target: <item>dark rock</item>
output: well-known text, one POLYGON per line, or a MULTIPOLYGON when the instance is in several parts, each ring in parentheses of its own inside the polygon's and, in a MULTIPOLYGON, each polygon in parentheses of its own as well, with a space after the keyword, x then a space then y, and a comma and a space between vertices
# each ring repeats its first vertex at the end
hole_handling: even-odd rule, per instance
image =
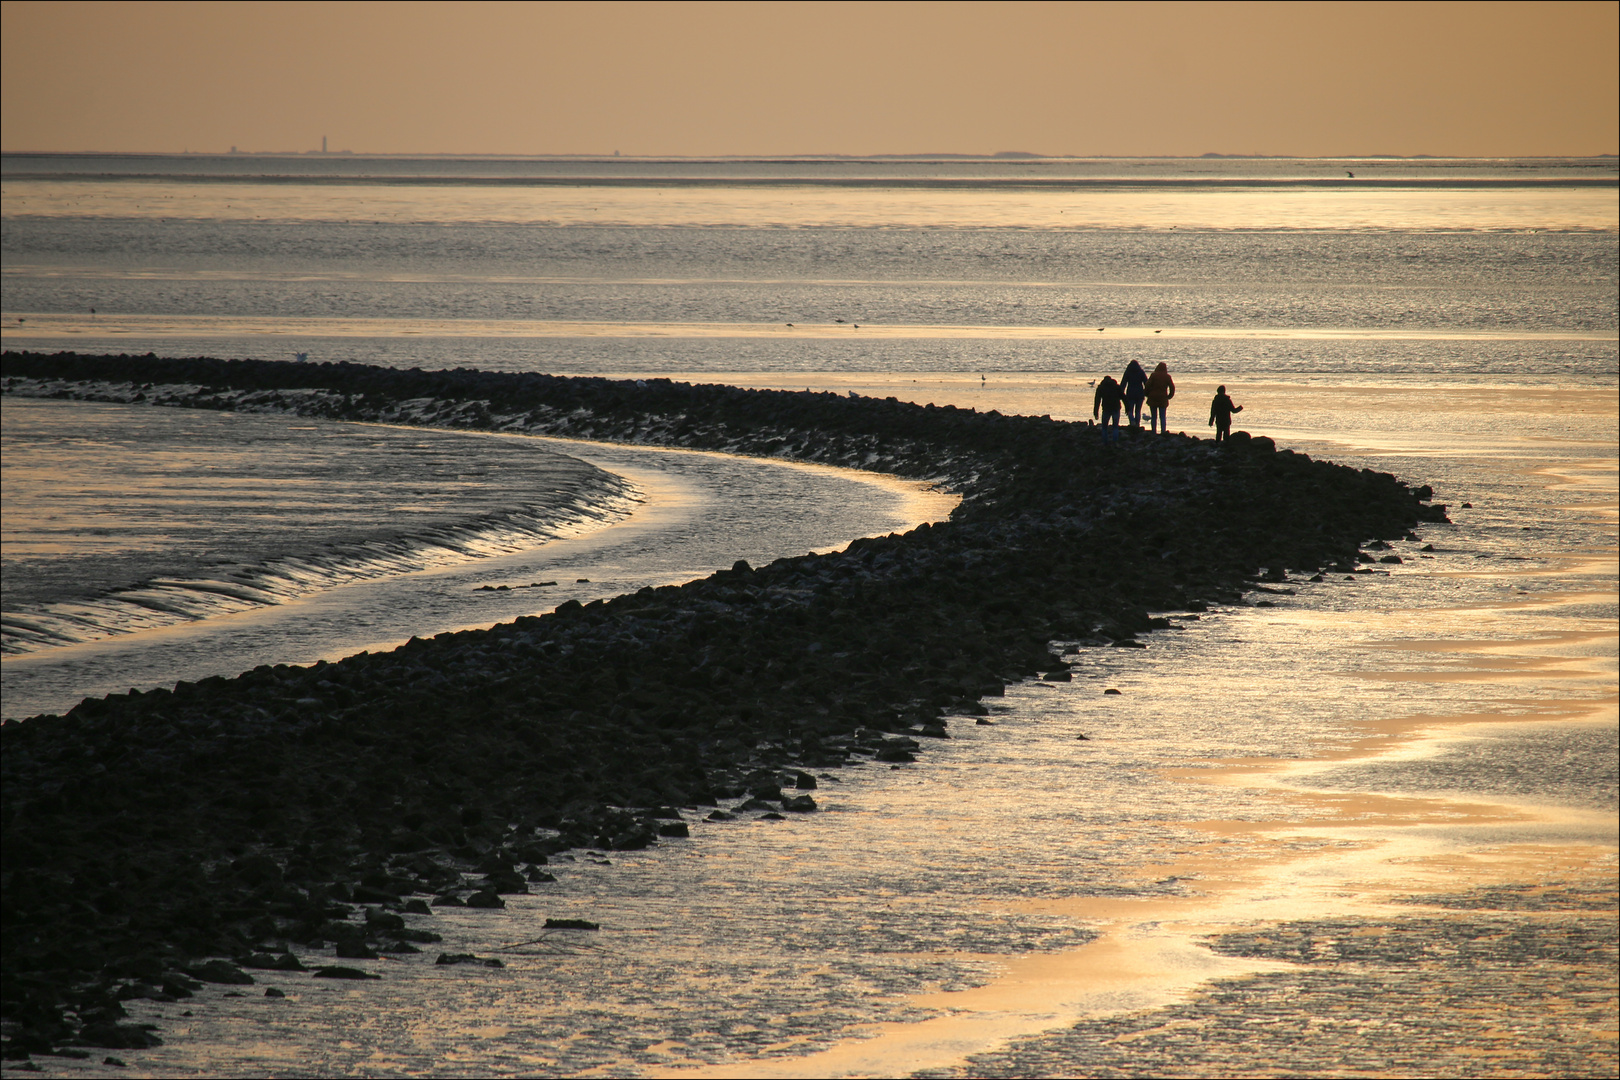
POLYGON ((212 960, 186 969, 187 974, 196 979, 205 982, 230 985, 249 985, 254 983, 255 979, 239 968, 222 960, 212 960))
POLYGON ((403 917, 395 913, 367 908, 365 915, 365 919, 368 930, 373 931, 393 931, 403 929, 406 925, 403 917))
POLYGON ((1390 564, 1400 564, 1404 562, 1403 558, 1397 554, 1391 554, 1380 557, 1378 560, 1379 563, 1390 564))
POLYGON ((338 941, 335 946, 335 953, 338 958, 355 959, 377 959, 377 953, 361 942, 353 941, 338 941))
POLYGON ((254 854, 245 857, 233 868, 238 879, 251 886, 266 884, 279 884, 283 879, 282 869, 275 859, 265 854, 254 854))
POLYGON ((661 824, 658 828, 658 835, 662 837, 688 837, 690 833, 688 825, 683 822, 678 823, 669 823, 661 824))
POLYGON ((456 894, 452 893, 448 893, 435 897, 433 902, 433 906, 455 907, 464 907, 468 905, 456 894))
POLYGON ((465 953, 441 953, 435 962, 436 965, 443 966, 462 964, 473 964, 493 968, 501 968, 505 966, 501 960, 490 958, 481 958, 473 954, 465 953))
POLYGON ((786 798, 782 802, 782 809, 793 812, 810 812, 817 809, 817 805, 813 797, 809 795, 800 795, 786 798))
POLYGON ((561 918, 547 918, 542 928, 547 929, 600 930, 599 923, 581 919, 561 918))
POLYGON ((480 891, 518 895, 527 894, 529 890, 527 883, 523 876, 515 871, 487 874, 480 891))
POLYGON ((794 775, 794 787, 800 790, 815 790, 818 786, 818 782, 814 776, 802 771, 796 771, 794 775))
POLYGON ((467 898, 464 906, 469 908, 486 909, 497 909, 506 907, 505 902, 496 892, 486 890, 473 893, 467 898))
POLYGON ((898 746, 888 745, 878 750, 874 759, 881 762, 896 762, 900 763, 916 761, 915 757, 908 750, 898 746))
POLYGON ((312 978, 325 978, 354 980, 379 979, 380 976, 347 966, 326 966, 318 969, 313 973, 312 978))
POLYGON ((404 910, 408 913, 424 915, 431 914, 431 909, 425 900, 418 899, 410 899, 404 905, 404 910))
POLYGON ((1118 695, 1123 694, 1121 690, 1114 688, 1108 688, 1104 690, 1104 695, 1118 695))
POLYGON ((268 998, 285 998, 285 993, 277 988, 271 987, 265 990, 264 996, 268 998))

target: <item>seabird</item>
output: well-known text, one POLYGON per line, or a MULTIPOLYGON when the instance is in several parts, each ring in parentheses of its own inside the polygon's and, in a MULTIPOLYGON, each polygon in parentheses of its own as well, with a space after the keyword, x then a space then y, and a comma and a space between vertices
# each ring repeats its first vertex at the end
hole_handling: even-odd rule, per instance
POLYGON ((1347 170, 1347 177, 1354 178, 1355 174, 1351 171, 1347 170))

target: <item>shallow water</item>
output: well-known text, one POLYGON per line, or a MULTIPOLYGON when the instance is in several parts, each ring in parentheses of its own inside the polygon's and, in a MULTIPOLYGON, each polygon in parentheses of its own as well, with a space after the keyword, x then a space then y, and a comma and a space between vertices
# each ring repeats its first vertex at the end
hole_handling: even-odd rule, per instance
MULTIPOLYGON (((1514 882, 1567 882, 1608 905, 1613 896, 1616 627, 1613 446, 1592 440, 1474 440, 1422 427, 1423 392, 1382 390, 1408 407, 1358 439, 1341 435, 1335 454, 1420 471, 1444 486, 1440 497, 1477 505, 1393 548, 1408 561, 1370 575, 1289 582, 1262 607, 1226 607, 1151 636, 1148 650, 1083 649, 1072 682, 1011 686, 983 727, 961 717, 916 766, 858 766, 821 779, 818 813, 782 821, 707 822, 690 812, 694 840, 552 865, 559 880, 499 912, 444 911, 411 920, 446 936, 422 956, 367 963, 386 978, 360 987, 275 975, 288 999, 226 998, 215 988, 182 1005, 130 1005, 161 1023, 170 1045, 124 1058, 146 1074, 539 1074, 900 1075, 918 1070, 1015 1075, 1058 1072, 1237 1074, 1265 1063, 1215 1039, 1130 1063, 1114 1040, 1164 1023, 1242 1025, 1274 1008, 1279 978, 1357 1031, 1375 1016, 1377 995, 1355 1006, 1360 967, 1318 967, 1205 940, 1310 923, 1319 936, 1398 932, 1447 948, 1439 923, 1418 923, 1406 898, 1514 882), (437 948, 501 957, 504 969, 433 966, 437 948), (539 931, 545 916, 601 921, 600 933, 539 931)), ((1454 997, 1506 984, 1552 996, 1614 985, 1602 951, 1550 967, 1514 946, 1489 963, 1440 973, 1454 997)), ((1514 1053, 1571 1053, 1584 1070, 1608 1067, 1587 1018, 1571 1033, 1523 1023, 1514 1053)), ((1411 1025, 1371 1040, 1395 1073, 1456 1035, 1411 1025)), ((1348 1061, 1367 1050, 1365 1033, 1333 1043, 1348 1061)), ((1458 934, 1476 917, 1444 907, 1458 934)))
POLYGON ((277 604, 344 584, 512 553, 610 524, 630 512, 640 495, 614 474, 529 443, 459 437, 456 433, 257 415, 8 397, 4 398, 4 526, 0 533, 0 563, 4 569, 4 653, 23 653, 75 644, 277 604))
MULTIPOLYGON (((1616 208, 1612 190, 1434 187, 1444 170, 1497 183, 1518 169, 1501 163, 1403 163, 1410 191, 1354 192, 1242 187, 1276 162, 1145 166, 1158 189, 1110 173, 1113 193, 934 187, 574 187, 488 191, 426 186, 176 185, 208 213, 140 202, 159 188, 69 182, 22 191, 7 161, 5 344, 325 359, 651 376, 854 393, 1073 419, 1090 418, 1092 380, 1134 358, 1168 362, 1179 383, 1171 427, 1199 435, 1216 383, 1246 406, 1238 425, 1286 446, 1432 483, 1454 524, 1425 526, 1372 574, 1299 581, 1151 636, 1147 650, 1085 650, 1071 682, 1010 687, 983 727, 964 718, 914 766, 857 766, 820 779, 818 813, 779 821, 691 822, 694 840, 550 865, 559 879, 497 913, 444 910, 411 921, 444 934, 442 949, 502 957, 505 968, 438 967, 425 955, 365 963, 386 977, 360 986, 276 975, 284 1001, 209 989, 185 1004, 130 1003, 170 1041, 119 1068, 45 1060, 59 1074, 990 1075, 1604 1075, 1613 1074, 1617 511, 1616 208), (540 931, 545 916, 598 919, 600 933, 540 931), (377 217, 339 223, 361 195, 379 198, 377 217)), ((747 504, 705 477, 774 466, 582 448, 578 455, 628 477, 685 524, 669 532, 627 524, 540 550, 595 581, 568 594, 586 599, 743 554, 704 547, 709 512, 733 512, 736 529, 801 497, 787 487, 747 504)), ((336 616, 310 600, 278 610, 323 642, 397 641, 428 615, 474 621, 429 572, 336 616)), ((490 559, 460 585, 533 578, 490 559)), ((518 614, 517 592, 476 595, 518 614)), ((704 163, 725 178, 755 167, 704 163)))

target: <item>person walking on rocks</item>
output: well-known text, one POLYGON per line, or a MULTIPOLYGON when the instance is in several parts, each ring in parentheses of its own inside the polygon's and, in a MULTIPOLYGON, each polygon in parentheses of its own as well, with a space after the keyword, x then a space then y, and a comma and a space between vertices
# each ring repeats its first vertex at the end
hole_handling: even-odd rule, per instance
POLYGON ((1147 376, 1140 364, 1134 359, 1127 365, 1121 380, 1124 404, 1131 430, 1139 429, 1143 402, 1146 396, 1147 376))
POLYGON ((1175 394, 1174 382, 1168 371, 1166 363, 1160 361, 1146 383, 1146 400, 1150 414, 1150 429, 1160 434, 1168 434, 1167 419, 1166 415, 1168 404, 1175 394))
POLYGON ((1211 403, 1209 425, 1216 426, 1216 443, 1225 441, 1230 433, 1232 413, 1241 412, 1243 407, 1235 404, 1226 392, 1226 386, 1220 385, 1211 403))
POLYGON ((1116 441, 1119 437, 1120 412, 1123 399, 1123 388, 1110 376, 1105 376, 1097 386, 1094 396, 1094 421, 1100 418, 1102 426, 1102 441, 1106 443, 1116 441), (1112 435, 1108 430, 1112 424, 1112 435))

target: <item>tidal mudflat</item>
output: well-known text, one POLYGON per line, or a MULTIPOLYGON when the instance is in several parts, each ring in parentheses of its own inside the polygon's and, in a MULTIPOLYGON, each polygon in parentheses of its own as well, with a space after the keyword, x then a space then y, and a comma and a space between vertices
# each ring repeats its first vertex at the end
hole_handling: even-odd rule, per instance
MULTIPOLYGON (((656 589, 491 630, 416 642, 397 653, 302 669, 262 669, 241 678, 83 704, 65 719, 7 725, 9 790, 40 789, 7 848, 13 861, 121 857, 99 844, 42 846, 30 828, 82 830, 117 800, 120 820, 147 816, 139 799, 166 775, 187 777, 151 822, 147 852, 126 844, 116 882, 177 859, 135 910, 104 889, 104 933, 138 951, 116 962, 129 982, 191 979, 207 954, 278 968, 308 967, 291 948, 330 942, 339 959, 361 959, 435 935, 404 916, 445 907, 499 908, 550 876, 553 858, 580 851, 633 851, 692 832, 682 808, 711 804, 716 819, 813 811, 821 772, 856 759, 903 765, 957 715, 993 721, 982 699, 1031 674, 1056 689, 1073 683, 1078 647, 1142 645, 1135 634, 1174 625, 1137 604, 1196 615, 1256 588, 1287 597, 1289 569, 1357 579, 1403 558, 1357 554, 1369 531, 1400 542, 1414 524, 1443 516, 1394 478, 1314 462, 1255 439, 1226 449, 1176 437, 1142 443, 1131 458, 1088 442, 1096 433, 1059 422, 906 406, 892 401, 492 376, 432 375, 449 405, 458 379, 484 393, 510 383, 485 422, 499 427, 504 405, 548 409, 535 394, 561 394, 555 414, 572 429, 672 430, 695 443, 801 445, 898 470, 958 469, 966 498, 950 523, 754 569, 743 564, 688 587, 656 589), (109 739, 129 785, 100 781, 94 797, 73 778, 109 739), (1095 573, 1112 549, 1147 542, 1163 549, 1151 575, 1138 560, 1105 579, 1095 573), (793 422, 808 413, 841 439, 806 444, 793 422), (649 408, 640 393, 681 401, 679 416, 649 408), (198 877, 196 844, 222 846, 198 877), (77 785, 69 799, 46 793, 40 783, 77 785), (1226 514, 1201 513, 1213 487, 1226 514), (33 747, 60 737, 67 757, 33 747)), ((402 381, 395 399, 420 400, 409 375, 345 367, 339 377, 372 380, 370 397, 326 397, 322 411, 390 409, 379 389, 402 381)), ((239 403, 245 377, 285 378, 286 365, 215 365, 191 400, 239 403)), ((12 357, 8 375, 37 374, 40 367, 163 374, 165 362, 12 357)), ((64 893, 14 888, 7 903, 39 905, 7 923, 32 935, 83 870, 65 869, 64 893)), ((18 943, 47 972, 64 957, 49 936, 18 943)), ((294 376, 318 384, 333 372, 298 369, 294 376)))
MULTIPOLYGON (((770 778, 816 811, 742 810, 753 790, 649 821, 689 830, 641 850, 573 849, 514 869, 550 874, 488 907, 382 912, 444 940, 373 961, 275 938, 306 967, 346 965, 385 977, 347 982, 258 968, 253 986, 212 984, 172 1002, 132 996, 119 1023, 157 1024, 164 1046, 34 1059, 53 1071, 262 1074, 783 1072, 1220 1073, 1613 1074, 1613 965, 1590 912, 1613 906, 1612 779, 1602 771, 1615 687, 1615 212, 1613 160, 1355 162, 1302 161, 551 163, 387 161, 399 184, 356 175, 262 182, 231 159, 6 159, 6 348, 357 360, 387 366, 611 376, 615 390, 530 416, 489 411, 514 430, 915 470, 916 482, 1075 500, 1084 517, 1153 512, 1166 461, 1129 443, 1120 475, 1020 473, 1017 444, 981 471, 976 453, 916 451, 906 401, 995 435, 1042 428, 985 413, 1089 421, 1092 381, 1136 359, 1175 373, 1171 427, 1198 436, 1217 383, 1246 405, 1241 424, 1296 453, 1431 486, 1450 517, 1360 548, 1354 572, 1254 580, 1260 560, 1201 611, 1162 607, 1136 584, 1177 561, 1150 533, 1111 544, 1092 568, 1168 624, 1096 647, 1058 627, 1038 645, 1067 668, 988 664, 1004 693, 938 717, 951 739, 885 731, 915 763, 852 752, 841 765, 770 778), (641 424, 619 407, 661 398, 660 379, 796 392, 730 396, 733 413, 641 424), (811 405, 855 392, 854 429, 811 405), (502 959, 505 967, 428 963, 441 951, 502 959), (544 929, 546 918, 593 920, 601 930, 544 929)), ((984 639, 1020 641, 1020 619, 1076 583, 1064 575, 995 606, 991 589, 1039 566, 1046 549, 1003 535, 932 584, 955 607, 915 624, 887 622, 881 592, 915 540, 857 547, 835 605, 856 616, 764 672, 705 692, 738 703, 828 671, 852 700, 893 660, 958 675, 984 639), (984 610, 979 631, 941 641, 930 623, 984 610)), ((557 580, 557 598, 523 611, 535 589, 467 593, 501 615, 455 619, 421 572, 375 583, 375 635, 272 663, 385 652, 412 634, 490 623, 685 580, 641 561, 654 547, 630 544, 612 572, 505 574, 488 558, 469 587, 557 580)), ((478 425, 476 406, 407 371, 416 398, 362 407, 364 423, 478 425)), ((294 416, 349 391, 238 386, 194 400, 195 383, 166 400, 294 416)), ((1198 543, 1245 557, 1247 510, 1207 490, 1198 543)), ((350 607, 309 597, 276 608, 289 647, 310 622, 363 632, 350 607)), ((649 492, 631 521, 592 535, 625 534, 669 493, 672 473, 579 454, 649 492)), ((800 551, 719 551, 691 577, 800 551)), ((714 612, 777 604, 728 578, 714 612)), ((99 878, 58 899, 87 920, 99 878)), ((380 783, 368 793, 383 813, 411 794, 380 783)), ((822 595, 819 574, 795 572, 792 592, 822 595)), ((983 524, 991 507, 970 497, 958 515, 983 524)), ((746 667, 744 641, 715 660, 746 667)), ((257 661, 180 677, 232 676, 257 661)), ((468 885, 489 874, 451 860, 468 885)))

